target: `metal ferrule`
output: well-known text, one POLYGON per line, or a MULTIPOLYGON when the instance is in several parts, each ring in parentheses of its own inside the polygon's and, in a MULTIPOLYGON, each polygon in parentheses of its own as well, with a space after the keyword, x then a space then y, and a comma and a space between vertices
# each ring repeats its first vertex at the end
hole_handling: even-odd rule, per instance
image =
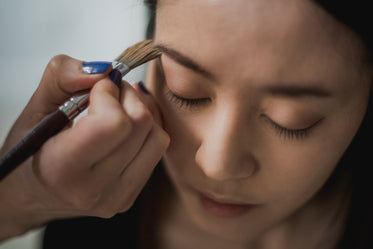
POLYGON ((71 97, 69 101, 66 102, 58 108, 64 112, 69 119, 70 120, 74 119, 77 116, 87 108, 89 100, 89 94, 85 94, 83 95, 71 97))
POLYGON ((113 61, 112 63, 113 69, 115 69, 119 71, 121 73, 122 77, 130 71, 130 69, 127 65, 117 61, 113 61))
MULTIPOLYGON (((85 95, 75 96, 73 97, 58 108, 64 112, 69 119, 70 120, 74 119, 77 116, 87 108, 89 101, 89 94, 83 94, 85 95)), ((114 69, 118 70, 121 74, 123 76, 128 73, 130 69, 127 65, 117 61, 113 61, 115 62, 112 62, 113 69, 114 69)))

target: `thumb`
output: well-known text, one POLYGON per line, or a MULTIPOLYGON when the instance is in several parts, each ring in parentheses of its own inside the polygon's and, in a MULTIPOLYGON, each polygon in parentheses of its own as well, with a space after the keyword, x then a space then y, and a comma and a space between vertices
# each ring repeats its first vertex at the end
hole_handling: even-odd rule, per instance
MULTIPOLYGON (((95 83, 108 75, 111 70, 111 64, 106 61, 106 69, 99 73, 94 73, 98 70, 86 70, 87 74, 83 70, 83 61, 77 60, 65 55, 57 55, 48 63, 40 83, 36 91, 28 104, 30 109, 34 112, 47 114, 53 111, 75 93, 79 91, 91 88, 95 83)), ((104 66, 104 63, 100 64, 104 66)))
POLYGON ((107 62, 96 62, 96 67, 94 63, 87 63, 83 64, 83 61, 77 60, 65 55, 57 55, 49 62, 44 72, 43 76, 39 85, 21 114, 13 126, 10 132, 12 140, 17 140, 25 134, 48 114, 54 111, 75 93, 92 88, 95 83, 104 78, 109 74, 112 68, 111 63, 107 62), (84 70, 83 65, 88 64, 91 70, 84 70), (101 66, 100 70, 97 69, 101 66))

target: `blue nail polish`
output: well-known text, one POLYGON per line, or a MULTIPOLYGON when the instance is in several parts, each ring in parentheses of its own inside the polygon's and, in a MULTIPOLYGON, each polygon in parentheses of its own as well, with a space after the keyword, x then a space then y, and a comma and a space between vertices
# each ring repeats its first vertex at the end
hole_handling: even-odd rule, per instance
POLYGON ((82 69, 84 73, 91 74, 97 74, 105 72, 111 64, 111 62, 97 61, 93 61, 95 62, 84 62, 82 66, 82 69))
POLYGON ((140 89, 141 90, 146 94, 150 94, 148 90, 146 88, 143 82, 141 81, 137 83, 139 84, 138 85, 140 89))

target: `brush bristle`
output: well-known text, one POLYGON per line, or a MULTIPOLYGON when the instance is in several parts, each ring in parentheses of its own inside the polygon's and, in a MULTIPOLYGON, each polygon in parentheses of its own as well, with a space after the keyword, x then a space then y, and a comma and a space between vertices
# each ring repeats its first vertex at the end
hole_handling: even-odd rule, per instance
POLYGON ((145 40, 138 43, 126 49, 121 55, 116 58, 116 61, 126 64, 130 69, 132 69, 153 59, 160 56, 161 55, 161 51, 157 48, 153 46, 153 43, 151 39, 147 40, 145 40))

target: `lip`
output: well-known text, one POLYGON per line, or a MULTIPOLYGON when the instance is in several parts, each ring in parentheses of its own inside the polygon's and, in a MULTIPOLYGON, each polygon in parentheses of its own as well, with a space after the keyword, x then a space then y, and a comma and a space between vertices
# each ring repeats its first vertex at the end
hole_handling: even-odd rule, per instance
POLYGON ((198 197, 200 203, 202 207, 205 211, 213 216, 220 218, 233 218, 241 216, 248 213, 253 209, 258 206, 258 204, 244 203, 245 202, 235 200, 211 193, 204 193, 198 190, 194 190, 198 197))

